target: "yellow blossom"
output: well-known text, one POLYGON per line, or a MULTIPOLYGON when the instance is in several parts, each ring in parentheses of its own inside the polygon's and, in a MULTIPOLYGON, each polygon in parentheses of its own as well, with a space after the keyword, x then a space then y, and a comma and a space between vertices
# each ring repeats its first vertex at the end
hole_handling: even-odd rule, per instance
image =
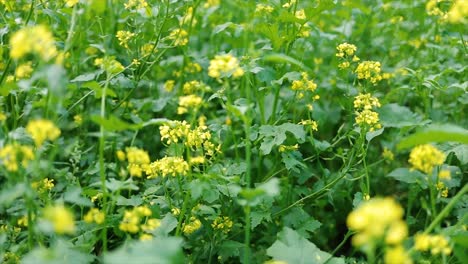
POLYGON ((410 154, 409 162, 412 166, 413 169, 417 169, 427 174, 431 174, 433 170, 434 166, 442 165, 445 160, 445 155, 435 147, 429 144, 420 145, 413 148, 410 154))
POLYGON ((233 225, 233 222, 229 217, 225 216, 221 217, 221 216, 215 219, 212 224, 213 229, 219 230, 227 234, 228 233, 229 233, 233 225))
POLYGON ((407 229, 406 225, 402 220, 403 214, 404 212, 402 207, 391 198, 373 198, 368 201, 363 203, 349 214, 347 218, 347 226, 352 230, 358 232, 353 237, 352 241, 354 246, 361 247, 367 244, 372 244, 385 237, 386 244, 398 244, 407 236, 407 229))
POLYGON ((378 113, 367 109, 360 112, 358 112, 357 111, 355 120, 358 125, 362 125, 370 127, 370 131, 374 131, 375 129, 379 129, 382 127, 379 123, 379 117, 378 113))
POLYGON ((25 27, 14 33, 10 39, 10 54, 11 58, 15 59, 19 59, 29 54, 35 54, 42 58, 44 61, 48 61, 53 58, 58 54, 55 44, 55 41, 53 36, 46 26, 42 25, 33 26, 25 27))
POLYGON ((372 61, 364 61, 360 63, 359 63, 355 71, 357 74, 358 79, 363 79, 368 80, 373 84, 375 84, 381 80, 382 80, 381 71, 381 66, 380 62, 372 61))
POLYGON ((301 10, 297 10, 295 13, 295 16, 297 19, 304 20, 306 19, 306 15, 304 9, 299 9, 301 10))
POLYGON ((173 80, 167 80, 164 85, 164 89, 168 92, 170 92, 174 89, 175 85, 175 81, 173 80))
POLYGON ((138 177, 142 177, 142 172, 148 169, 148 167, 150 163, 150 159, 148 153, 144 150, 134 147, 129 147, 127 148, 126 149, 126 157, 129 164, 128 165, 129 172, 131 176, 138 177))
POLYGON ((26 127, 26 131, 30 134, 34 141, 36 146, 39 147, 47 140, 53 141, 59 137, 61 133, 60 129, 57 128, 54 123, 48 120, 42 119, 36 119, 38 120, 33 120, 28 123, 26 127))
POLYGON ((373 97, 370 93, 364 94, 360 93, 359 95, 355 97, 354 102, 354 106, 355 110, 359 110, 364 109, 369 110, 375 107, 380 107, 381 105, 378 99, 379 98, 373 97))
POLYGON ((32 188, 39 192, 40 193, 44 193, 49 191, 55 186, 54 181, 53 179, 45 178, 45 179, 31 183, 32 188))
POLYGON ((139 9, 143 9, 148 7, 148 2, 147 4, 146 0, 128 0, 126 4, 125 2, 124 5, 125 9, 134 9, 132 8, 139 9))
POLYGON ((75 124, 79 126, 83 123, 83 120, 82 115, 78 114, 73 117, 74 121, 75 124))
POLYGON ((190 219, 189 223, 184 223, 182 229, 183 233, 187 235, 189 235, 201 228, 202 225, 200 220, 193 216, 190 219))
POLYGON ((437 255, 439 254, 450 255, 452 251, 451 245, 450 247, 449 242, 444 236, 440 235, 432 235, 421 233, 415 235, 414 242, 415 240, 414 248, 419 251, 430 251, 432 255, 437 255))
POLYGON ((255 13, 270 13, 274 11, 274 8, 272 6, 264 4, 257 4, 256 6, 255 13))
POLYGON ((79 4, 79 0, 66 0, 66 6, 68 7, 72 7, 76 5, 78 2, 79 4))
POLYGON ((33 150, 30 146, 26 146, 15 143, 5 145, 3 148, 0 148, 0 160, 3 165, 9 171, 14 172, 18 171, 20 164, 24 167, 28 166, 29 161, 33 160, 35 157, 33 150))
POLYGON ((385 264, 412 264, 413 262, 407 251, 400 245, 393 247, 388 247, 386 250, 384 258, 385 264))
POLYGON ((190 112, 194 112, 193 111, 198 109, 202 103, 202 98, 199 96, 195 95, 191 95, 183 96, 179 97, 179 106, 177 110, 178 115, 184 114, 191 110, 190 112))
POLYGON ((337 51, 336 56, 337 57, 341 58, 353 56, 357 49, 357 48, 355 45, 351 44, 349 44, 345 42, 345 43, 340 44, 336 47, 337 51))
POLYGON ((28 62, 18 66, 15 71, 15 77, 18 79, 23 79, 28 78, 30 77, 32 72, 33 72, 32 63, 33 62, 28 62))
POLYGON ((88 211, 88 213, 84 216, 83 220, 88 223, 94 223, 101 224, 104 222, 105 218, 105 214, 97 208, 93 208, 88 211))
POLYGON ((208 75, 213 78, 218 78, 230 76, 236 78, 240 77, 244 75, 244 71, 239 65, 238 59, 230 54, 226 54, 224 55, 216 55, 214 59, 210 60, 210 64, 208 70, 208 75))
POLYGON ((43 215, 44 219, 51 223, 55 232, 59 234, 70 234, 74 233, 75 229, 75 224, 72 213, 62 205, 56 205, 54 206, 50 206, 46 207, 43 211, 43 215))
POLYGON ((123 47, 128 49, 129 48, 128 43, 136 34, 129 31, 119 30, 118 32, 117 30, 116 36, 119 41, 119 45, 123 46, 123 47))
POLYGON ((165 177, 168 176, 187 175, 190 168, 188 163, 181 157, 165 157, 150 164, 148 169, 146 172, 149 179, 159 176, 165 177))
POLYGON ((448 21, 451 23, 466 23, 468 15, 468 1, 464 0, 455 0, 447 14, 448 21))
POLYGON ((184 46, 188 44, 188 32, 182 29, 175 29, 169 34, 168 39, 169 39, 174 41, 174 45, 177 46, 184 46))

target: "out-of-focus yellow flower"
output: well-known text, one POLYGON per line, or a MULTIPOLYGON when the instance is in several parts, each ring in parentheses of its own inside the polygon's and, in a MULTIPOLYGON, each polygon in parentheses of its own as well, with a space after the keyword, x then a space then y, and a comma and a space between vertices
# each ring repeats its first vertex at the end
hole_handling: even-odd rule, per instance
POLYGON ((140 231, 146 232, 148 233, 154 230, 160 226, 160 220, 153 218, 149 218, 152 214, 151 210, 146 206, 139 206, 129 210, 124 211, 124 217, 119 225, 119 229, 125 232, 134 234, 140 231))
POLYGON ((142 172, 145 171, 149 168, 150 160, 148 153, 144 150, 134 147, 129 147, 127 148, 126 149, 126 156, 128 163, 129 163, 127 168, 128 168, 130 175, 136 177, 142 177, 142 172))
POLYGON ((448 20, 451 23, 466 23, 468 15, 468 1, 464 0, 455 0, 447 14, 448 20))
POLYGON ((14 33, 10 39, 10 57, 14 59, 19 59, 27 55, 32 53, 37 55, 43 59, 44 61, 48 61, 56 56, 58 52, 55 45, 55 41, 53 36, 46 26, 42 25, 35 26, 25 27, 14 33))
POLYGON ((31 184, 33 189, 34 189, 39 193, 43 193, 48 192, 55 186, 54 181, 53 179, 45 178, 45 179, 38 181, 34 182, 31 184))
POLYGON ((105 221, 105 214, 97 208, 93 208, 88 211, 88 213, 84 216, 83 220, 88 223, 92 223, 101 224, 105 221))
POLYGON ((188 175, 187 174, 190 168, 188 163, 181 157, 165 157, 152 163, 151 163, 148 168, 146 172, 149 178, 155 178, 158 176, 166 177, 167 176, 188 175))
POLYGON ((33 72, 32 63, 31 61, 22 64, 17 67, 15 71, 15 77, 18 79, 23 79, 28 78, 30 77, 32 72, 33 72))
POLYGON ((29 161, 33 160, 35 157, 33 150, 30 146, 26 146, 15 143, 11 143, 6 145, 0 149, 0 160, 3 165, 9 171, 14 172, 18 171, 20 164, 24 167, 28 166, 29 161))
POLYGON ((179 97, 179 106, 177 110, 177 114, 181 115, 187 113, 190 109, 191 111, 189 112, 193 112, 197 110, 201 105, 203 100, 200 96, 192 94, 192 95, 183 96, 179 97))
POLYGON ((368 244, 373 244, 382 239, 382 237, 387 244, 393 245, 401 243, 407 237, 407 228, 406 223, 402 221, 403 214, 404 212, 402 207, 395 201, 391 198, 373 198, 368 201, 363 203, 349 214, 347 218, 347 226, 352 230, 357 231, 352 240, 354 246, 358 247, 362 247, 368 244))
POLYGON ((188 44, 188 32, 182 29, 175 29, 169 34, 168 39, 169 39, 174 41, 174 45, 177 46, 184 46, 188 44))
POLYGON ((79 4, 79 0, 66 0, 66 6, 68 7, 72 7, 76 5, 78 2, 79 4))
POLYGON ((384 259, 385 263, 386 264, 412 264, 413 262, 407 251, 400 245, 393 247, 388 247, 386 250, 384 259))
POLYGON ((255 13, 259 14, 264 13, 270 13, 274 11, 274 8, 272 6, 265 4, 257 4, 256 6, 255 13))
POLYGON ((413 169, 417 169, 427 174, 431 174, 433 170, 434 166, 442 165, 445 160, 445 155, 435 147, 429 144, 421 145, 414 147, 410 154, 409 161, 413 169))
POLYGON ((216 55, 214 59, 210 60, 210 64, 208 70, 208 75, 213 78, 217 78, 226 77, 231 75, 235 78, 238 78, 244 75, 244 71, 239 65, 238 59, 230 54, 226 54, 222 55, 216 55))
POLYGON ((53 141, 59 137, 61 133, 60 129, 57 128, 54 123, 49 120, 41 119, 36 119, 38 120, 33 120, 28 123, 26 127, 26 131, 30 134, 33 139, 35 143, 36 147, 39 147, 47 140, 53 141))
POLYGON ((75 230, 75 223, 73 218, 73 214, 66 208, 62 205, 56 205, 54 206, 50 206, 46 207, 43 211, 43 215, 44 219, 48 221, 52 224, 54 231, 58 234, 73 234, 75 230))
POLYGON ((421 233, 415 235, 414 242, 415 240, 414 248, 419 251, 430 251, 432 255, 444 254, 445 255, 450 255, 452 251, 452 249, 449 244, 449 242, 444 236, 440 235, 432 235, 421 233))
POLYGON ((220 2, 220 0, 206 0, 206 1, 203 6, 205 8, 207 8, 219 6, 220 2))
POLYGON ((143 9, 148 7, 148 2, 147 4, 146 0, 128 0, 126 4, 125 2, 124 5, 125 9, 143 9))

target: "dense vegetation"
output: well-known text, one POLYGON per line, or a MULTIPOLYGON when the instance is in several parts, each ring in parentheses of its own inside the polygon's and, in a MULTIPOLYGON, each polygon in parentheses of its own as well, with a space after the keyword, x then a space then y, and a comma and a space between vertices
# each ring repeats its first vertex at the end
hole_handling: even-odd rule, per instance
POLYGON ((468 2, 463 0, 343 0, 273 0, 269 1, 173 0, 0 0, 0 263, 334 263, 467 263, 468 259, 468 142, 467 43, 468 2))

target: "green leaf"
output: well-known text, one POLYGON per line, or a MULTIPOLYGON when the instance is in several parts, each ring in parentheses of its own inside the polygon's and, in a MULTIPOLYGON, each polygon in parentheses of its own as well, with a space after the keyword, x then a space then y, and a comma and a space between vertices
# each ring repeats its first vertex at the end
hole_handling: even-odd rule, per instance
POLYGON ((296 66, 302 69, 302 70, 311 72, 312 70, 308 67, 298 60, 287 55, 278 53, 274 53, 272 54, 266 55, 263 59, 268 62, 279 63, 288 63, 296 66))
POLYGON ((409 148, 414 146, 428 143, 433 142, 457 142, 465 144, 468 144, 468 131, 461 127, 455 125, 449 124, 443 125, 430 125, 425 129, 405 138, 398 143, 397 148, 402 149, 409 148))
MULTIPOLYGON (((81 87, 86 88, 88 88, 94 91, 95 97, 96 98, 100 98, 102 97, 103 89, 99 83, 95 81, 89 81, 91 82, 87 82, 81 85, 81 87)), ((112 89, 108 88, 106 88, 106 96, 115 97, 117 97, 117 94, 112 89)))
POLYGON ((255 211, 251 212, 251 228, 252 230, 257 226, 263 221, 265 220, 269 222, 271 222, 271 211, 267 210, 268 211, 255 211))
POLYGON ((131 178, 125 181, 120 181, 112 178, 107 181, 106 182, 106 187, 113 192, 115 192, 119 190, 137 190, 139 189, 137 185, 134 184, 131 178))
POLYGON ((274 146, 279 146, 287 139, 286 132, 291 132, 299 143, 304 142, 306 134, 304 129, 302 125, 295 124, 289 123, 285 123, 279 126, 264 125, 260 127, 259 131, 260 135, 264 137, 264 138, 261 144, 260 149, 264 155, 268 155, 271 151, 274 146))
POLYGON ((409 126, 417 126, 426 124, 428 122, 423 122, 423 118, 417 114, 412 112, 409 108, 395 104, 388 104, 377 110, 379 114, 380 122, 384 127, 395 127, 399 128, 409 126))
POLYGON ((466 144, 462 144, 464 145, 458 145, 447 151, 448 153, 453 152, 457 158, 461 163, 461 165, 464 165, 468 163, 468 145, 466 144))
POLYGON ((132 195, 129 199, 128 199, 122 196, 118 196, 116 200, 116 205, 123 206, 138 206, 142 204, 143 203, 143 199, 139 196, 132 195))
POLYGON ((300 173, 302 168, 303 169, 307 167, 303 162, 302 164, 302 156, 300 152, 296 151, 291 151, 293 152, 285 152, 281 153, 282 161, 285 165, 288 171, 293 171, 297 173, 300 173))
POLYGON ((82 74, 78 76, 71 80, 70 81, 71 83, 76 82, 86 82, 94 80, 94 78, 97 76, 93 73, 85 73, 87 74, 82 74))
POLYGON ((369 142, 374 138, 382 134, 384 130, 384 128, 381 128, 381 129, 369 132, 366 133, 366 140, 369 142))
POLYGON ((156 237, 149 241, 133 241, 123 246, 112 252, 105 254, 103 263, 108 264, 126 264, 130 263, 147 264, 170 264, 185 263, 185 262, 182 250, 182 238, 174 237, 156 237))
POLYGON ((2 187, 3 190, 0 193, 0 204, 3 205, 7 206, 11 204, 13 202, 20 197, 22 197, 26 191, 26 185, 23 183, 19 183, 12 187, 6 188, 2 187))
MULTIPOLYGON (((284 229, 278 234, 278 238, 271 247, 267 248, 267 254, 275 260, 282 261, 289 263, 314 264, 321 264, 326 262, 332 256, 328 253, 320 250, 316 245, 301 236, 295 231, 285 226, 284 229)), ((343 264, 345 263, 344 259, 333 257, 326 263, 331 264, 343 264)))
POLYGON ((84 264, 93 262, 95 260, 93 256, 76 250, 72 244, 64 240, 59 240, 50 248, 38 247, 34 249, 25 256, 21 261, 21 263, 26 264, 61 264, 65 263, 74 264, 84 264))
POLYGON ((124 121, 115 116, 111 115, 107 119, 100 117, 102 116, 95 115, 91 117, 91 120, 99 125, 102 125, 106 131, 110 131, 115 132, 113 131, 133 130, 137 130, 141 128, 141 124, 131 124, 124 121))
POLYGON ((64 200, 67 202, 78 205, 83 206, 91 207, 93 204, 88 198, 81 196, 82 190, 79 186, 70 186, 70 188, 69 186, 64 194, 64 200))
POLYGON ((395 179, 399 181, 411 184, 415 183, 419 185, 424 189, 427 188, 427 176, 424 174, 416 170, 410 170, 407 168, 398 168, 389 173, 387 176, 395 179))

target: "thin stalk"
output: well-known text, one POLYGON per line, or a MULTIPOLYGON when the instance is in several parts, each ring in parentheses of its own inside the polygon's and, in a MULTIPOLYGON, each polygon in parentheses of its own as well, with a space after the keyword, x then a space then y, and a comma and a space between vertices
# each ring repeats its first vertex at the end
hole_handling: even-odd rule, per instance
MULTIPOLYGON (((101 187, 101 191, 103 195, 103 207, 109 208, 107 205, 107 194, 106 179, 105 170, 104 155, 105 133, 105 128, 101 123, 100 127, 99 148, 99 163, 100 173, 101 187)), ((101 99, 101 103, 100 116, 103 120, 105 118, 106 106, 106 94, 110 79, 110 75, 108 72, 105 84, 103 88, 101 99)), ((104 222, 103 228, 101 233, 103 246, 103 252, 107 252, 107 226, 104 222)), ((106 214, 109 213, 105 209, 106 214)))
POLYGON ((428 234, 429 233, 447 216, 450 211, 454 206, 463 196, 465 194, 468 192, 468 185, 465 185, 450 201, 444 208, 435 218, 427 228, 425 229, 424 234, 428 234))
POLYGON ((251 208, 248 204, 244 209, 245 215, 245 222, 246 220, 245 227, 245 236, 244 243, 245 249, 244 260, 244 264, 249 264, 251 259, 250 257, 251 253, 250 246, 251 226, 250 216, 251 208))

